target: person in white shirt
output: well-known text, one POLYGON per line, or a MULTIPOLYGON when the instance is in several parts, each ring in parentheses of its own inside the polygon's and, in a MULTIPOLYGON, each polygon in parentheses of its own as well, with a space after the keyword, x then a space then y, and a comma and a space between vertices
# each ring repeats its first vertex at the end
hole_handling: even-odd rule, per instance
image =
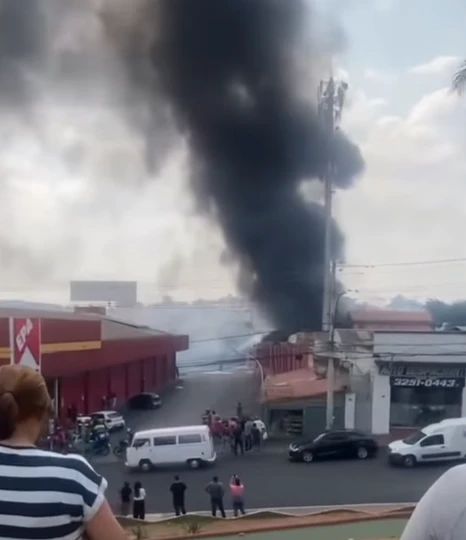
POLYGON ((466 465, 460 465, 450 469, 439 478, 430 488, 421 499, 406 526, 400 540, 464 540, 466 536, 466 465))
POLYGON ((144 520, 146 511, 145 508, 146 491, 142 486, 141 482, 137 481, 134 485, 133 506, 133 518, 138 519, 144 520))

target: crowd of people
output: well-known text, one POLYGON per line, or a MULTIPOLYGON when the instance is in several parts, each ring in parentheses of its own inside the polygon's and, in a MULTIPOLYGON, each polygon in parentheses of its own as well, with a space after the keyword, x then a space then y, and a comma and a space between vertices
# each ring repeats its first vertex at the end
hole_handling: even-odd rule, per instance
MULTIPOLYGON (((134 518, 144 520, 146 512, 145 502, 146 498, 146 492, 140 481, 137 481, 132 488, 129 482, 125 482, 120 491, 120 506, 119 511, 121 515, 126 516, 130 514, 132 508, 132 514, 134 518)), ((214 476, 205 489, 209 499, 212 516, 216 517, 218 512, 224 519, 226 516, 224 501, 225 495, 225 489, 223 483, 219 481, 218 477, 214 476)), ((186 515, 186 497, 187 486, 177 474, 169 488, 172 499, 173 509, 176 516, 186 515)), ((237 475, 233 475, 230 479, 229 484, 229 489, 234 516, 245 515, 245 508, 244 499, 245 487, 241 480, 237 475)))
POLYGON ((237 404, 236 415, 224 420, 213 410, 207 409, 203 417, 203 422, 209 426, 213 437, 216 442, 222 448, 230 448, 232 453, 236 456, 242 455, 246 452, 253 451, 259 451, 267 435, 259 420, 243 414, 241 403, 237 404))

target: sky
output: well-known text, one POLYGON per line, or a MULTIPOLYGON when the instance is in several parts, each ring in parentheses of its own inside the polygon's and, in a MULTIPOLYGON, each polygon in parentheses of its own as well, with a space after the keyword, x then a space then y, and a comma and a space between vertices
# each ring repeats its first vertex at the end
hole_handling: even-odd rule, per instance
MULTIPOLYGON (((319 10, 345 30, 345 47, 335 59, 336 74, 350 83, 341 126, 361 147, 367 170, 351 189, 335 194, 334 214, 346 236, 346 254, 337 272, 352 297, 382 304, 397 293, 420 299, 435 297, 450 300, 466 297, 466 247, 461 239, 466 228, 465 198, 466 194, 466 99, 449 92, 452 76, 466 54, 466 2, 456 0, 319 0, 319 10)), ((68 279, 137 279, 142 301, 155 301, 165 294, 181 299, 214 298, 235 292, 231 267, 220 264, 223 245, 219 232, 196 217, 185 174, 187 151, 181 144, 168 151, 157 177, 141 181, 143 142, 137 131, 117 120, 105 107, 90 110, 73 104, 55 105, 52 93, 44 95, 36 117, 42 131, 20 128, 2 111, 0 165, 3 195, 0 201, 0 237, 9 241, 0 253, 2 260, 0 298, 66 302, 68 279), (80 155, 79 167, 73 166, 80 155)), ((72 48, 83 36, 83 28, 62 35, 62 46, 72 48)))

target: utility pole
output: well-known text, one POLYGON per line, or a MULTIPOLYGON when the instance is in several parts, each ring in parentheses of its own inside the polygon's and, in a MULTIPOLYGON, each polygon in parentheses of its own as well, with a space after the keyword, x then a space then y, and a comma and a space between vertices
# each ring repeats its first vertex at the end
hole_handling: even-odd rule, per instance
POLYGON ((328 141, 328 161, 325 173, 324 183, 325 187, 325 229, 324 252, 324 282, 323 299, 322 330, 328 333, 327 395, 326 420, 326 429, 331 429, 333 425, 334 413, 334 383, 335 377, 334 354, 334 327, 333 300, 335 293, 336 271, 336 263, 333 259, 332 248, 332 207, 333 181, 335 172, 334 151, 334 139, 335 131, 341 118, 346 92, 348 85, 344 82, 338 83, 331 77, 328 82, 321 81, 318 91, 318 113, 327 133, 328 141))

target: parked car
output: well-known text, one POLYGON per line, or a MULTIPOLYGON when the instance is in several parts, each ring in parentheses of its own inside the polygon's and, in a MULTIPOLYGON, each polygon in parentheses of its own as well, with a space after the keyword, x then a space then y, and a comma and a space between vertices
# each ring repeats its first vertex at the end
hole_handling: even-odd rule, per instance
POLYGON ((429 425, 420 430, 413 433, 401 440, 396 440, 389 444, 389 450, 388 459, 390 464, 395 465, 401 465, 407 467, 412 467, 418 463, 427 463, 459 460, 463 460, 466 455, 466 418, 454 418, 444 420, 438 423, 429 425))
POLYGON ((132 409, 156 409, 162 406, 162 401, 159 395, 155 393, 141 393, 131 397, 128 401, 128 406, 132 409))
POLYGON ((98 420, 104 423, 109 431, 112 431, 126 428, 126 423, 122 415, 115 411, 98 411, 90 415, 92 421, 98 420))
POLYGON ((333 430, 322 433, 313 440, 301 441, 290 444, 288 456, 291 461, 298 461, 310 463, 316 460, 327 459, 341 459, 348 458, 367 459, 376 455, 378 448, 377 442, 370 436, 362 432, 354 430, 333 430))

